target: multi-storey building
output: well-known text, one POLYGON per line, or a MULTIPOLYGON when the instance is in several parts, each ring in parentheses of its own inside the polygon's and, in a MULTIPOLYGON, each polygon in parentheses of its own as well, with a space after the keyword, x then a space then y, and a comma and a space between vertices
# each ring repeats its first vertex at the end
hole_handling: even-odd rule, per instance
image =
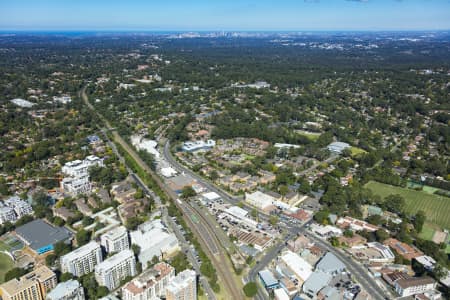
POLYGON ((2 204, 0 203, 0 224, 4 224, 5 222, 9 222, 14 223, 17 219, 14 209, 11 207, 5 206, 1 206, 2 204))
POLYGON ((119 286, 122 280, 129 276, 136 276, 136 263, 135 259, 134 254, 131 250, 127 249, 107 259, 95 267, 95 277, 98 283, 103 286, 107 287, 109 290, 113 290, 119 286))
POLYGON ((86 176, 78 177, 66 177, 61 181, 60 186, 63 191, 72 195, 76 195, 85 193, 89 193, 91 190, 92 186, 89 180, 89 175, 84 175, 86 176))
POLYGON ((139 225, 138 230, 130 232, 131 243, 139 246, 141 250, 138 257, 144 269, 147 267, 147 263, 152 260, 155 256, 158 258, 169 257, 180 250, 178 241, 176 237, 173 233, 169 233, 164 224, 159 220, 153 220, 139 225))
POLYGON ((47 292, 52 289, 57 285, 57 281, 55 273, 45 266, 42 266, 18 279, 13 279, 1 285, 0 286, 0 294, 3 300, 41 300, 45 299, 47 292))
POLYGON ((191 270, 185 270, 180 273, 172 280, 169 283, 166 289, 166 300, 196 300, 197 298, 196 275, 195 271, 191 270))
POLYGON ((61 257, 60 259, 62 272, 66 272, 71 273, 75 276, 79 277, 90 272, 94 271, 95 266, 102 262, 102 257, 101 248, 99 244, 92 240, 91 242, 61 257))
POLYGON ((83 161, 79 160, 68 162, 62 167, 62 172, 69 176, 64 178, 61 182, 61 189, 70 194, 75 195, 90 192, 91 188, 91 185, 89 181, 89 168, 95 166, 104 166, 103 159, 99 158, 95 156, 91 155, 86 157, 83 161))
POLYGON ((93 155, 89 156, 87 156, 83 161, 79 160, 76 160, 68 162, 62 167, 62 172, 68 175, 68 176, 77 177, 88 175, 89 169, 90 167, 95 166, 104 166, 103 160, 93 155))
POLYGON ((83 288, 77 280, 72 279, 65 282, 60 283, 52 290, 47 294, 46 300, 84 300, 85 298, 84 292, 83 288))
POLYGON ((107 253, 120 252, 130 248, 128 233, 125 227, 119 226, 107 232, 101 236, 101 246, 103 246, 107 253))
POLYGON ((4 201, 4 204, 9 207, 11 207, 14 211, 16 215, 17 219, 18 219, 26 215, 32 215, 34 211, 33 210, 31 205, 27 202, 21 199, 20 197, 16 196, 12 196, 4 201))
POLYGON ((402 278, 394 282, 394 287, 396 292, 402 297, 406 297, 411 296, 435 289, 437 282, 430 277, 426 276, 422 277, 412 277, 402 278))
POLYGON ((165 290, 168 284, 175 276, 175 271, 173 267, 166 263, 162 262, 157 264, 152 268, 145 271, 140 275, 136 278, 127 284, 122 288, 122 300, 156 300, 165 295, 165 290))

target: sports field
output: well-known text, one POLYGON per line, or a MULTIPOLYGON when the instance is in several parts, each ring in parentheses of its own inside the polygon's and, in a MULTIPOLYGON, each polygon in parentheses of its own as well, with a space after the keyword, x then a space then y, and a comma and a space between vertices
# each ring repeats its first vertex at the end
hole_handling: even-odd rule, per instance
POLYGON ((425 213, 428 220, 426 221, 437 225, 444 229, 450 229, 450 198, 429 193, 422 191, 417 191, 406 188, 399 187, 385 184, 373 181, 369 181, 365 187, 371 189, 375 194, 379 195, 383 198, 393 194, 398 194, 404 197, 406 203, 405 210, 408 213, 413 214, 422 209, 425 213))
POLYGON ((9 256, 3 253, 0 253, 0 283, 3 283, 4 281, 4 275, 15 266, 13 262, 9 256))

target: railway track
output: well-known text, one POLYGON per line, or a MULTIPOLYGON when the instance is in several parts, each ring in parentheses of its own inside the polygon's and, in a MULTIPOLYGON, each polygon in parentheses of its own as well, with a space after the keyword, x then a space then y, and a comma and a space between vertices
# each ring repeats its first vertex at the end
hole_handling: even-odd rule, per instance
MULTIPOLYGON (((189 214, 184 213, 183 216, 186 222, 191 225, 194 233, 205 248, 206 252, 208 255, 219 276, 223 283, 229 299, 244 299, 243 293, 237 286, 233 279, 230 280, 230 275, 233 270, 227 256, 221 250, 220 244, 217 238, 213 232, 205 226, 200 227, 189 218, 189 214), (214 246, 210 249, 207 244, 212 242, 214 246)), ((180 205, 177 200, 177 196, 174 191, 170 190, 154 172, 139 156, 117 132, 103 115, 96 111, 95 107, 90 102, 85 92, 86 86, 80 91, 80 96, 89 109, 93 111, 105 125, 105 126, 112 134, 115 142, 121 145, 124 150, 130 155, 143 170, 149 174, 156 183, 172 200, 175 205, 184 212, 183 208, 188 206, 180 205)), ((200 215, 200 219, 205 220, 200 215)), ((194 212, 192 209, 190 212, 194 212)))

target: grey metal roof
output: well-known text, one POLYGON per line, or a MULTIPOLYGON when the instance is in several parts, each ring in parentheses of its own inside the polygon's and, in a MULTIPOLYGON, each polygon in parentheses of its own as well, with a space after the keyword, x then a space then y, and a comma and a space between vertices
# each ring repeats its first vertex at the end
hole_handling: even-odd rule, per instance
POLYGON ((328 252, 319 262, 316 267, 317 269, 325 272, 328 273, 338 272, 345 269, 345 265, 332 253, 328 252))
POLYGON ((270 286, 278 284, 278 282, 273 275, 269 270, 263 270, 259 272, 259 275, 264 282, 266 286, 270 286))
POLYGON ((303 287, 303 291, 307 293, 311 293, 315 295, 322 289, 326 286, 328 285, 332 278, 333 277, 329 274, 319 270, 313 272, 309 278, 304 282, 303 287))
POLYGON ((41 219, 37 219, 17 228, 16 233, 26 241, 32 249, 37 250, 45 246, 52 245, 58 242, 66 240, 72 236, 71 232, 67 229, 63 227, 55 227, 45 222, 41 219))

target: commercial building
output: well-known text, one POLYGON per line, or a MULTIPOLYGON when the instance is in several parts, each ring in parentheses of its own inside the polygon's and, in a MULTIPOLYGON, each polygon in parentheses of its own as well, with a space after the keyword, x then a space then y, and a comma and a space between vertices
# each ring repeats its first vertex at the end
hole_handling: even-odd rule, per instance
POLYGON ((290 300, 290 298, 288 294, 286 293, 284 289, 280 288, 274 290, 274 299, 277 300, 290 300))
POLYGON ((201 141, 202 140, 198 141, 188 141, 183 143, 182 148, 181 146, 182 151, 189 152, 194 152, 200 150, 208 150, 213 148, 216 144, 217 143, 213 140, 201 141))
POLYGON ((175 269, 167 263, 161 262, 152 267, 152 268, 145 271, 140 275, 125 285, 122 289, 122 300, 150 300, 157 299, 160 297, 165 296, 166 292, 166 288, 169 283, 175 276, 175 269))
POLYGON ((267 194, 263 193, 259 191, 256 191, 252 193, 246 193, 245 196, 245 201, 249 203, 251 205, 263 210, 274 204, 272 203, 276 200, 273 197, 267 194))
POLYGON ((283 253, 283 254, 280 258, 281 262, 283 262, 286 267, 293 273, 298 281, 302 283, 308 279, 311 276, 313 267, 305 260, 297 254, 290 251, 287 251, 283 253))
POLYGON ((166 300, 197 300, 197 285, 196 280, 197 280, 195 271, 191 270, 185 270, 180 273, 172 280, 169 283, 166 289, 166 300))
POLYGON ((65 282, 60 283, 52 290, 47 294, 46 300, 84 300, 85 298, 84 292, 83 288, 77 280, 72 279, 65 282))
POLYGON ((263 270, 258 273, 259 278, 264 287, 268 290, 275 289, 279 288, 279 283, 274 276, 270 271, 266 269, 267 270, 263 270))
POLYGON ((305 293, 311 297, 314 298, 319 292, 321 290, 329 284, 333 277, 329 274, 319 270, 316 270, 316 271, 312 273, 310 277, 305 281, 302 288, 304 293, 305 293))
POLYGON ((119 226, 109 231, 101 236, 101 246, 103 246, 106 252, 109 253, 115 252, 117 253, 130 248, 128 233, 124 226, 119 226))
POLYGON ((105 286, 110 290, 116 289, 120 284, 122 280, 129 276, 136 276, 136 263, 133 251, 128 249, 121 252, 107 259, 101 263, 95 266, 95 277, 99 285, 105 286))
POLYGON ((56 227, 49 224, 45 222, 41 219, 37 219, 30 222, 19 227, 15 231, 17 236, 28 246, 35 252, 38 254, 42 254, 52 250, 54 245, 59 242, 69 242, 72 237, 72 233, 67 229, 63 227, 56 227))
POLYGON ((434 290, 436 286, 436 281, 430 277, 425 276, 423 277, 413 277, 401 279, 397 280, 394 284, 395 291, 402 297, 412 296, 414 295, 423 293, 427 291, 434 290))
POLYGON ((327 147, 328 150, 333 153, 340 154, 346 149, 350 148, 351 147, 349 144, 342 142, 334 142, 330 144, 327 147))
POLYGON ((138 256, 138 260, 141 262, 144 269, 147 267, 147 262, 152 260, 155 256, 158 258, 169 257, 175 253, 180 249, 178 241, 175 235, 168 232, 166 227, 162 224, 161 220, 154 220, 140 225, 136 231, 130 232, 131 243, 139 246, 141 250, 138 256))
POLYGON ((383 242, 384 244, 385 245, 390 247, 391 248, 399 255, 403 258, 410 261, 413 259, 423 255, 423 253, 419 250, 413 246, 407 244, 399 241, 398 240, 393 238, 389 238, 383 242))
POLYGON ((62 273, 68 272, 78 277, 91 272, 94 271, 95 266, 102 262, 102 255, 100 245, 94 241, 91 242, 65 255, 60 258, 62 273))
POLYGON ((346 216, 347 217, 340 218, 337 220, 336 225, 337 225, 341 228, 345 229, 349 228, 354 231, 361 231, 374 232, 376 231, 380 228, 367 222, 353 218, 346 216))
POLYGON ((25 108, 30 108, 35 105, 37 104, 35 103, 33 103, 24 99, 19 98, 15 98, 15 99, 10 100, 10 102, 20 107, 25 108))
POLYGON ((0 295, 3 300, 41 300, 45 299, 46 293, 57 285, 57 281, 55 273, 45 266, 42 266, 18 279, 13 279, 0 285, 0 295))
POLYGON ((395 255, 389 247, 381 244, 377 242, 371 242, 366 244, 368 246, 358 246, 352 249, 347 250, 357 259, 366 263, 393 263, 395 259, 395 255))
POLYGON ((433 270, 436 263, 436 262, 432 257, 425 255, 417 257, 414 259, 423 266, 426 270, 431 271, 433 270))
POLYGON ((337 258, 333 253, 329 252, 328 251, 316 265, 316 269, 322 271, 331 275, 337 275, 342 272, 345 271, 346 268, 342 261, 337 258))
POLYGON ((324 238, 335 237, 341 236, 343 234, 342 230, 336 227, 329 225, 322 225, 313 223, 310 227, 311 231, 324 238))

